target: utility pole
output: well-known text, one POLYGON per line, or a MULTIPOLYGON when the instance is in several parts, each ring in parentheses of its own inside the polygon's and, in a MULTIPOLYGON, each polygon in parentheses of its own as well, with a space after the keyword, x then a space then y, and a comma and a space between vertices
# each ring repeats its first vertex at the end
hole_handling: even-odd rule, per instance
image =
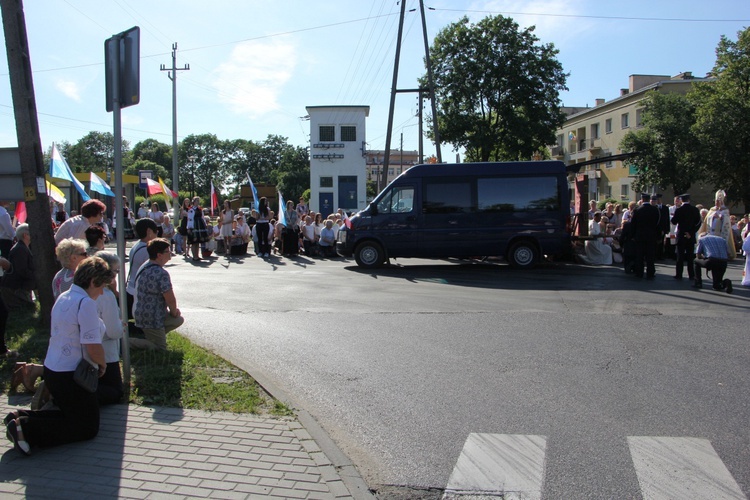
POLYGON ((40 317, 44 325, 49 326, 54 299, 49 285, 58 269, 53 250, 55 243, 50 222, 50 213, 45 181, 45 171, 39 129, 28 42, 22 0, 0 0, 0 7, 4 31, 17 138, 28 221, 34 250, 33 257, 38 285, 37 291, 41 309, 40 317))
MULTIPOLYGON (((405 0, 402 0, 398 32, 392 85, 390 103, 384 160, 384 169, 383 182, 387 180, 386 174, 390 160, 390 151, 392 136, 393 117, 395 105, 395 97, 397 93, 406 92, 416 92, 421 96, 423 91, 427 90, 432 101, 433 125, 435 135, 436 153, 438 162, 442 162, 439 131, 438 128, 437 109, 431 63, 429 53, 429 48, 426 30, 426 23, 424 5, 423 0, 419 0, 424 42, 426 66, 428 77, 428 89, 409 89, 401 90, 397 89, 398 75, 404 19, 405 15, 405 0)), ((421 113, 421 102, 420 104, 420 115, 421 113)))
MULTIPOLYGON (((186 70, 190 70, 188 63, 182 68, 177 68, 176 63, 177 43, 172 44, 172 67, 167 69, 163 63, 160 67, 160 71, 170 71, 167 75, 172 82, 172 128, 173 136, 172 153, 173 157, 172 162, 172 189, 175 193, 179 193, 179 172, 178 157, 177 134, 177 76, 177 71, 186 70)), ((180 204, 179 197, 173 199, 173 218, 179 217, 179 208, 180 204)))

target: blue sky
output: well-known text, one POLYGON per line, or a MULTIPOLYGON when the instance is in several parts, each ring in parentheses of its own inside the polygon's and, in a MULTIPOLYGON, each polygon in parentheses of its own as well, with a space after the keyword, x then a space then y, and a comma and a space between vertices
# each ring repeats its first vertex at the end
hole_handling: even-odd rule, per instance
MULTIPOLYGON (((190 0, 25 0, 25 12, 43 148, 65 139, 73 143, 90 131, 112 132, 112 114, 105 111, 104 40, 135 25, 141 28, 141 103, 122 110, 123 138, 134 144, 148 137, 172 144, 171 83, 159 65, 171 66, 172 43, 178 43, 177 67, 189 64, 191 70, 178 73, 178 137, 211 132, 222 139, 264 140, 269 133, 286 136, 291 144, 306 146, 309 141, 309 122, 302 120, 309 105, 370 105, 366 139, 370 149, 384 149, 399 7, 395 0, 246 0, 205 2, 190 0)), ((624 3, 606 0, 547 0, 513 1, 425 0, 429 41, 437 31, 465 15, 476 21, 493 13, 513 17, 521 27, 536 25, 536 34, 543 43, 555 43, 565 71, 570 73, 563 103, 570 106, 593 105, 596 98, 614 99, 627 84, 629 74, 675 75, 686 70, 701 77, 713 67, 715 48, 722 34, 735 40, 737 32, 750 24, 750 2, 746 0, 630 0, 624 3)), ((407 0, 407 9, 418 9, 407 14, 398 88, 414 88, 422 69, 423 44, 417 0, 407 0)), ((398 147, 401 132, 404 136, 404 149, 417 149, 416 95, 399 94, 394 122, 394 147, 398 147)), ((0 61, 0 147, 16 147, 16 140, 6 56, 0 61)), ((453 159, 450 146, 443 148, 443 159, 453 159)), ((425 152, 430 155, 435 148, 425 140, 425 152)))

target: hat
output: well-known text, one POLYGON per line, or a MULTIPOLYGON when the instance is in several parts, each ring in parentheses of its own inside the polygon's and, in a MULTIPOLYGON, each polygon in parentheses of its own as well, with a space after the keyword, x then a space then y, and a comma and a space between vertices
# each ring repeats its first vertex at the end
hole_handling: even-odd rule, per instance
POLYGON ((653 192, 650 196, 650 199, 653 200, 658 200, 659 196, 658 194, 654 193, 653 192))
POLYGON ((641 193, 641 200, 645 201, 649 201, 651 197, 648 193, 641 193))
POLYGON ((690 194, 686 193, 679 195, 679 196, 683 202, 689 202, 690 200, 690 194))

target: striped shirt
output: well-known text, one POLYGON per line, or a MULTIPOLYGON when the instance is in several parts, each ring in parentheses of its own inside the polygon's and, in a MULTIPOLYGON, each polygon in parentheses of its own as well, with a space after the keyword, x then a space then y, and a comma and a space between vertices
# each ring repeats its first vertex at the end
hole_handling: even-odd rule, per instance
POLYGON ((710 258, 724 260, 728 260, 728 252, 727 243, 725 239, 718 236, 706 235, 699 239, 698 246, 696 253, 702 255, 706 258, 710 258))

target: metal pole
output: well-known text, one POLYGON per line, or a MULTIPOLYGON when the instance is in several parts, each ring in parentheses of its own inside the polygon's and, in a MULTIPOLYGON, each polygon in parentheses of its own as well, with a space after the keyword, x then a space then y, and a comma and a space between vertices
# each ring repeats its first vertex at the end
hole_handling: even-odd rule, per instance
POLYGON ((398 74, 403 28, 405 13, 406 0, 401 0, 401 7, 396 50, 390 102, 387 130, 382 179, 384 188, 387 184, 387 171, 390 159, 390 152, 391 144, 396 92, 398 79, 398 74))
MULTIPOLYGON (((122 169, 121 106, 119 97, 120 87, 120 64, 110 64, 112 71, 112 88, 114 152, 115 202, 115 207, 118 224, 116 235, 117 254, 120 259, 120 271, 118 277, 118 284, 121 320, 123 325, 127 325, 128 320, 125 263, 125 225, 124 206, 122 197, 123 189, 122 169)), ((123 384, 125 392, 125 400, 129 402, 130 390, 131 370, 129 346, 129 335, 128 328, 124 327, 121 345, 123 364, 123 384)), ((120 61, 120 43, 121 37, 118 37, 117 42, 110 45, 116 53, 111 55, 110 61, 120 61)))
POLYGON ((418 163, 424 163, 423 140, 423 103, 422 101, 423 97, 423 93, 420 88, 418 95, 418 109, 419 129, 418 136, 419 134, 418 150, 419 148, 418 157, 418 163))

